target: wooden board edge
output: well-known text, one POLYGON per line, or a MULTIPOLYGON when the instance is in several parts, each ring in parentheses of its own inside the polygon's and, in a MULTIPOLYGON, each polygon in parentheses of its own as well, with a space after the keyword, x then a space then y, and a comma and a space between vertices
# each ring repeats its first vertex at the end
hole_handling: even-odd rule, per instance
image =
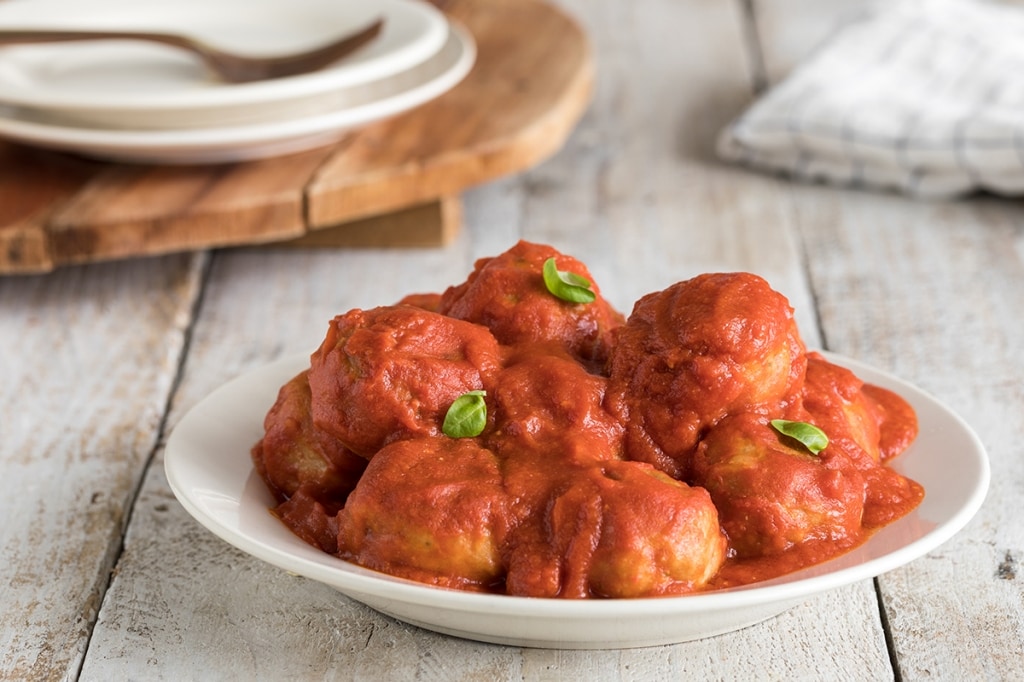
POLYGON ((275 247, 279 246, 305 248, 431 248, 444 246, 452 242, 461 230, 462 222, 462 203, 459 197, 451 195, 389 213, 367 217, 310 231, 302 237, 268 245, 275 247))
POLYGON ((577 21, 559 8, 537 1, 546 11, 558 13, 559 19, 571 27, 581 45, 580 65, 557 99, 547 111, 511 136, 495 138, 475 150, 455 149, 431 158, 422 164, 410 163, 373 176, 372 182, 363 181, 359 184, 322 184, 316 177, 307 189, 307 224, 311 231, 335 224, 387 213, 413 205, 430 201, 437 197, 456 194, 465 189, 531 168, 554 155, 562 148, 590 105, 595 87, 595 70, 592 45, 577 21))

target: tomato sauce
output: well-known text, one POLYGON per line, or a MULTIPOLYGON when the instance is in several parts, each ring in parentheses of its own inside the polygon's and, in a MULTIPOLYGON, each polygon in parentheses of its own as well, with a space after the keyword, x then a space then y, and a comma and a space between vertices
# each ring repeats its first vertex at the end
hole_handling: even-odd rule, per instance
POLYGON ((298 536, 328 553, 384 573, 454 589, 551 598, 627 598, 685 594, 758 582, 810 566, 847 551, 921 503, 923 489, 885 464, 911 444, 918 427, 912 407, 897 394, 868 384, 803 346, 788 300, 750 273, 710 273, 644 296, 626 318, 605 302, 584 264, 547 246, 521 242, 505 253, 478 261, 466 281, 440 293, 411 295, 395 305, 348 312, 333 319, 308 368, 287 383, 266 416, 264 437, 252 449, 253 464, 279 503, 273 511, 298 536), (448 414, 461 396, 484 396, 474 412, 448 414), (828 438, 823 448, 798 436, 810 430, 828 438), (586 289, 584 299, 566 300, 565 287, 586 289), (545 279, 545 263, 559 275, 554 284, 545 279), (778 419, 802 427, 795 432, 782 431, 778 419))

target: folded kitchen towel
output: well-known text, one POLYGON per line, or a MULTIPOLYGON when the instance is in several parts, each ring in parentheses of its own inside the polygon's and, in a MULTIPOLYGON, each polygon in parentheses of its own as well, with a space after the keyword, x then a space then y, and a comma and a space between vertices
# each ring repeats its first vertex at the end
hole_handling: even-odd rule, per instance
POLYGON ((720 135, 717 149, 722 158, 802 179, 865 187, 892 189, 923 197, 952 197, 980 190, 1006 195, 1024 195, 1024 7, 973 0, 910 0, 889 6, 842 29, 778 85, 770 89, 720 135))

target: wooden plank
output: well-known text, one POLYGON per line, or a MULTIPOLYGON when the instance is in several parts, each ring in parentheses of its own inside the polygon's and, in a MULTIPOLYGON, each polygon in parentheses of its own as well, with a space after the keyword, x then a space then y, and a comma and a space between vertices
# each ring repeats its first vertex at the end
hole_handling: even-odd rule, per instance
MULTIPOLYGON (((1024 477, 1019 445, 1024 439, 1024 392, 1024 363, 1019 359, 1024 332, 1019 303, 1024 284, 1024 242, 1018 202, 984 198, 953 202, 919 202, 897 196, 791 184, 794 212, 808 260, 825 338, 832 349, 889 370, 927 390, 964 417, 980 435, 989 452, 993 473, 990 493, 978 517, 958 536, 922 559, 881 577, 878 581, 900 679, 1014 679, 1024 667, 1024 588, 1018 577, 1024 529, 1011 512, 1020 496, 1015 484, 1024 477)), ((852 1, 830 6, 803 0, 768 0, 759 3, 767 59, 777 77, 790 69, 838 24, 862 10, 867 3, 852 1)))
POLYGON ((445 197, 438 200, 381 215, 364 218, 332 227, 326 227, 312 231, 299 238, 273 245, 282 246, 329 248, 423 248, 443 246, 451 242, 458 233, 462 223, 462 213, 461 200, 457 197, 445 197))
POLYGON ((570 17, 539 0, 455 0, 445 4, 446 13, 464 24, 477 39, 478 55, 476 64, 465 80, 444 96, 418 108, 415 112, 366 128, 323 166, 308 191, 311 228, 381 213, 449 194, 533 165, 558 150, 588 104, 592 81, 592 61, 587 39, 570 17))
POLYGON ((90 268, 71 268, 46 276, 0 279, 0 375, 3 379, 0 395, 0 495, 3 607, 0 611, 0 680, 72 680, 77 674, 122 538, 122 534, 143 470, 153 452, 201 278, 203 258, 179 257, 90 268))
POLYGON ((1024 392, 1024 367, 1020 354, 1024 330, 1019 303, 1024 281, 1024 248, 1019 207, 1014 202, 993 200, 931 204, 895 197, 876 196, 868 205, 857 192, 800 192, 800 221, 805 240, 816 256, 811 263, 825 331, 831 348, 890 370, 925 389, 961 415, 981 436, 991 456, 992 484, 985 505, 965 531, 924 558, 880 578, 880 586, 902 679, 1013 679, 1024 666, 1024 633, 1016 624, 1024 622, 1024 588, 1016 573, 1024 542, 1024 530, 1012 512, 1019 499, 1018 483, 1024 476, 1019 444, 1024 441, 1024 392))

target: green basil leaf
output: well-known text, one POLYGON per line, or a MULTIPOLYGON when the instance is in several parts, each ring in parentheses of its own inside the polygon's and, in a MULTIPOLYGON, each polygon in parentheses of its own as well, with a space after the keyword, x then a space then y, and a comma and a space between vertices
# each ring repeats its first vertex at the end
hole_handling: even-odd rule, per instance
POLYGON ((543 265, 543 278, 548 291, 560 299, 575 303, 592 303, 596 298, 596 294, 591 288, 591 281, 575 273, 558 270, 554 258, 548 258, 543 265))
POLYGON ((486 392, 482 390, 476 390, 465 393, 455 400, 447 411, 442 428, 443 433, 452 438, 474 437, 482 433, 486 425, 487 410, 484 398, 486 392))
POLYGON ((817 455, 828 446, 828 437, 821 429, 811 424, 804 422, 775 419, 770 422, 772 427, 784 435, 794 438, 805 446, 812 454, 817 455))

